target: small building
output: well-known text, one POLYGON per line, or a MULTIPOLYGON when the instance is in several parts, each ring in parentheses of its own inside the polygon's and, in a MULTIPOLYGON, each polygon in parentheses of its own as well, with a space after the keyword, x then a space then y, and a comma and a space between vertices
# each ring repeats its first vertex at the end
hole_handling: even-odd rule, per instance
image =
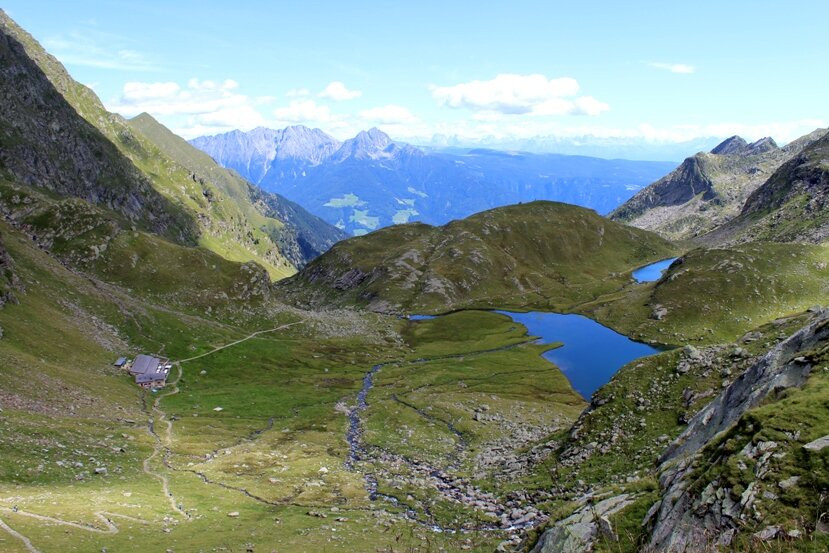
POLYGON ((114 362, 114 366, 120 368, 125 366, 127 362, 127 358, 125 357, 120 357, 114 362))
POLYGON ((136 384, 144 388, 159 388, 166 385, 166 380, 172 365, 167 359, 163 360, 159 358, 142 354, 137 356, 129 369, 130 374, 134 375, 136 384))

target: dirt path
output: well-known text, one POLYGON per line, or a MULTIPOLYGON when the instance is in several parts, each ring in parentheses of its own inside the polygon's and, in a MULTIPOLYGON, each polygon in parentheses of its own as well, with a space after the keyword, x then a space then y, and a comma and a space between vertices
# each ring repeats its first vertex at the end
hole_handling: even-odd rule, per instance
POLYGON ((306 322, 305 319, 291 323, 285 324, 275 328, 257 331, 243 338, 227 344, 217 347, 210 351, 190 358, 179 360, 178 363, 185 363, 202 358, 251 339, 262 334, 273 332, 286 329, 296 325, 302 324, 306 322))
POLYGON ((156 442, 151 455, 144 460, 142 468, 143 472, 157 479, 161 482, 164 495, 168 500, 172 509, 179 514, 189 519, 190 517, 179 505, 175 500, 169 486, 169 480, 167 476, 151 469, 151 462, 162 453, 162 448, 169 448, 171 441, 171 437, 172 423, 166 418, 166 414, 159 407, 160 401, 166 397, 177 394, 179 391, 177 384, 181 377, 182 371, 180 364, 176 364, 178 374, 172 383, 173 387, 170 391, 156 397, 151 407, 151 414, 156 415, 148 421, 148 431, 154 438, 156 442), (162 422, 166 425, 166 429, 163 440, 158 433, 155 426, 156 420, 162 422))
MULTIPOLYGON (((161 482, 163 492, 173 510, 188 519, 192 517, 181 507, 181 503, 177 502, 170 489, 169 480, 167 476, 151 469, 151 462, 161 454, 164 467, 172 471, 178 471, 168 461, 172 446, 172 422, 168 419, 166 414, 160 407, 160 402, 165 398, 179 393, 178 383, 182 376, 182 363, 197 360, 225 349, 239 344, 260 335, 286 329, 306 322, 305 319, 291 323, 284 324, 274 328, 257 331, 243 338, 215 348, 205 353, 175 362, 177 373, 174 381, 170 382, 171 390, 156 397, 150 409, 152 417, 148 424, 148 430, 155 439, 156 443, 152 454, 143 463, 143 471, 157 479, 161 482), (160 434, 156 426, 163 423, 165 429, 160 434)), ((236 489, 219 483, 208 481, 205 476, 193 471, 184 471, 197 474, 206 483, 221 485, 230 489, 236 489)), ((260 499, 240 489, 253 499, 260 499)), ((274 424, 271 419, 268 425, 274 424)))
MULTIPOLYGON (((112 518, 120 518, 142 524, 148 524, 147 521, 126 515, 102 511, 97 511, 92 514, 104 524, 105 528, 101 528, 94 526, 65 520, 20 510, 15 511, 6 507, 0 507, 0 511, 4 511, 16 515, 28 517, 45 522, 74 528, 85 531, 102 534, 118 534, 119 528, 112 522, 112 518)), ((31 553, 43 553, 32 544, 30 539, 8 526, 1 518, 0 520, 0 527, 23 543, 27 550, 31 553)))
POLYGON ((34 547, 30 540, 25 536, 16 531, 10 527, 0 518, 0 528, 1 528, 14 537, 22 542, 27 550, 31 553, 42 553, 38 549, 34 547))

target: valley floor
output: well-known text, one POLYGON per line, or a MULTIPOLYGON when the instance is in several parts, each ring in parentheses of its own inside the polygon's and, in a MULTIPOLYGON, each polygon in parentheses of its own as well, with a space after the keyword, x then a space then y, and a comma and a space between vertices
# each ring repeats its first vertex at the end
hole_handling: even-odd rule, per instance
MULTIPOLYGON (((0 548, 4 551, 149 551, 276 550, 280 551, 469 550, 490 551, 514 530, 543 523, 547 517, 533 506, 535 498, 514 491, 510 483, 542 454, 531 447, 571 424, 585 405, 560 372, 539 356, 544 347, 532 344, 523 328, 497 313, 467 312, 435 320, 412 322, 389 317, 368 316, 370 329, 364 336, 324 337, 337 320, 303 320, 292 314, 274 328, 251 332, 221 327, 192 347, 170 341, 161 347, 175 364, 168 386, 156 394, 131 388, 128 376, 106 368, 105 357, 97 358, 95 376, 118 389, 118 394, 104 394, 117 408, 72 413, 71 398, 56 399, 55 408, 64 412, 37 416, 13 400, 28 393, 5 394, 0 417, 4 455, 0 488, 0 548), (377 367, 362 408, 356 399, 371 367, 377 367)), ((13 345, 16 325, 5 322, 19 305, 3 311, 6 347, 13 345)))

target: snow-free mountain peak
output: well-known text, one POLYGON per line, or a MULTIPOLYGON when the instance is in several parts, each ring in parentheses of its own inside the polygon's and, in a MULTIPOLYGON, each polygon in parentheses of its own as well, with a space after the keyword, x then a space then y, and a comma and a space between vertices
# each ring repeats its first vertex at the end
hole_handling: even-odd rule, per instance
POLYGON ((758 155, 778 149, 776 142, 770 137, 764 137, 754 142, 749 143, 741 137, 735 135, 725 140, 709 152, 718 155, 758 155))
POLYGON ((711 154, 724 155, 728 155, 740 153, 749 145, 746 140, 739 136, 735 135, 726 139, 711 150, 711 154))

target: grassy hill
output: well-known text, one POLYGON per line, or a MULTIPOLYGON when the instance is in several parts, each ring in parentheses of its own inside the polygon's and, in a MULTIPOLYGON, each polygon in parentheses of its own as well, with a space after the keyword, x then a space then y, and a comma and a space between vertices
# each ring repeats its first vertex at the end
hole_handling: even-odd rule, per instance
POLYGON ((361 305, 373 310, 412 313, 446 312, 463 307, 489 308, 493 306, 519 308, 531 306, 562 310, 618 288, 628 281, 630 270, 646 263, 670 256, 675 250, 671 244, 651 233, 611 222, 586 209, 559 203, 540 201, 490 210, 440 227, 416 223, 396 226, 341 242, 294 277, 280 284, 278 288, 288 298, 300 305, 361 305))
POLYGON ((829 295, 829 244, 812 245, 752 242, 726 248, 696 249, 684 254, 657 282, 631 285, 623 292, 600 299, 593 304, 581 307, 583 312, 631 336, 670 344, 731 342, 750 330, 778 318, 798 313, 817 305, 825 305, 829 295))

